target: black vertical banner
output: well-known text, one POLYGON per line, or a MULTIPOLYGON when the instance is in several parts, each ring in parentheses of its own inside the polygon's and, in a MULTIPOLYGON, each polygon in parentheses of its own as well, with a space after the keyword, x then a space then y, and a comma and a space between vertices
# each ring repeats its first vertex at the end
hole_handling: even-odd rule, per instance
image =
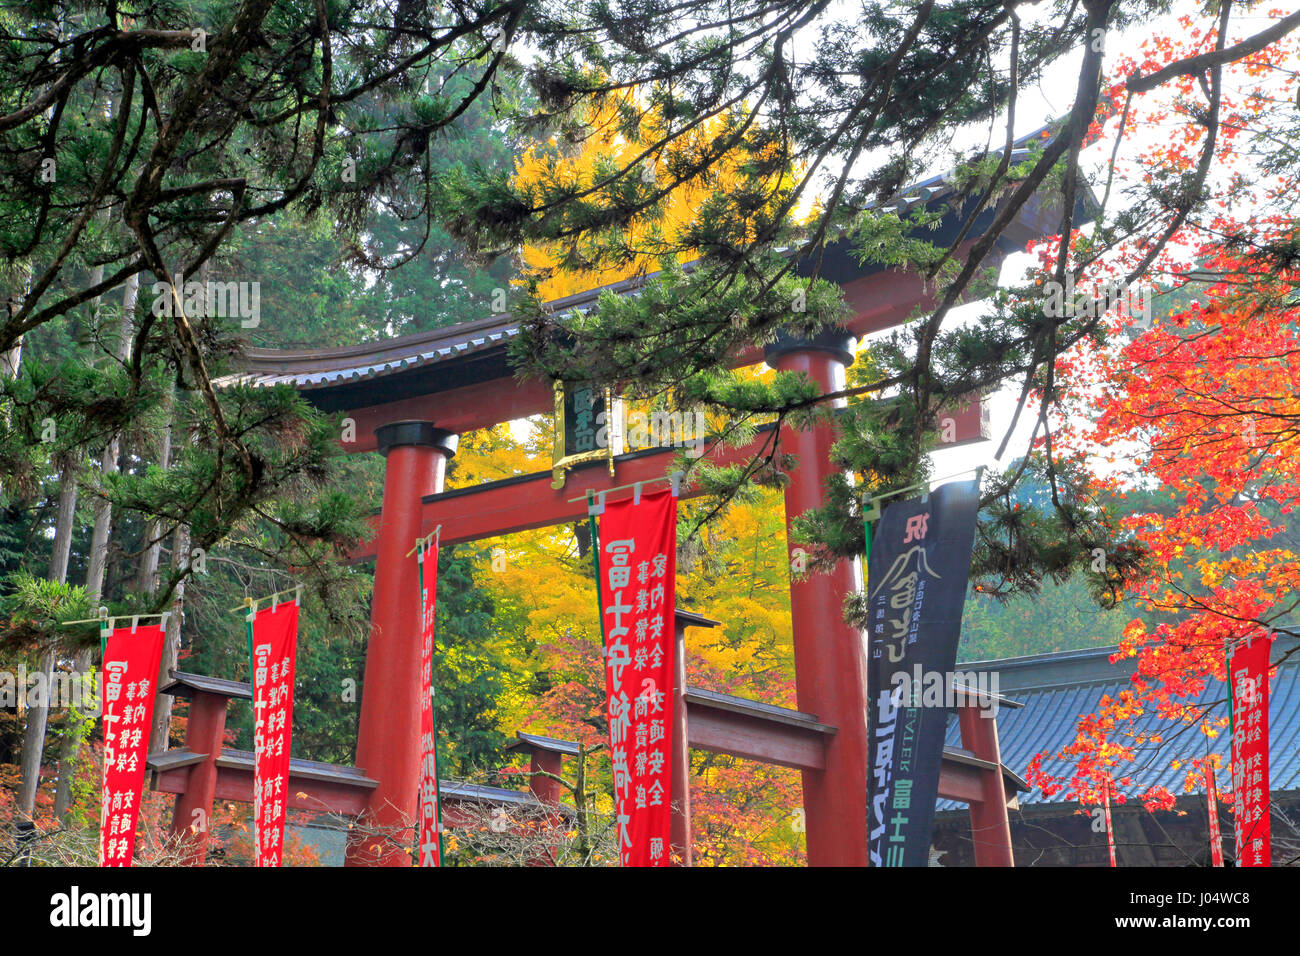
POLYGON ((978 509, 978 482, 945 485, 923 500, 919 497, 895 502, 886 507, 875 529, 869 561, 867 589, 869 616, 869 769, 867 782, 870 859, 871 866, 927 866, 949 703, 978 509), (923 683, 933 688, 941 680, 943 703, 922 692, 923 683))

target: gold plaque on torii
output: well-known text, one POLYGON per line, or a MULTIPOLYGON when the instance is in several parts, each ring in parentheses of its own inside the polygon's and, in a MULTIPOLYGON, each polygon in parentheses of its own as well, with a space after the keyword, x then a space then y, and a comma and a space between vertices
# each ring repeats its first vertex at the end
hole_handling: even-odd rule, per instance
POLYGON ((614 476, 614 458, 623 453, 623 401, 614 396, 611 389, 582 383, 564 383, 557 380, 555 387, 553 466, 552 489, 564 488, 568 471, 579 464, 602 460, 608 461, 609 475, 614 476))

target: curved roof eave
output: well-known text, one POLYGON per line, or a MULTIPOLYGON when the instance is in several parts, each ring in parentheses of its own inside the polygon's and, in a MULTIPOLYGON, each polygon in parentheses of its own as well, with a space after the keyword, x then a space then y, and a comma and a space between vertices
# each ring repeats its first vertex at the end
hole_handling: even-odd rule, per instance
MULTIPOLYGON (((457 365, 492 354, 503 358, 505 346, 521 330, 512 313, 499 313, 471 321, 402 336, 377 343, 315 349, 246 349, 241 361, 242 370, 215 380, 218 387, 244 383, 264 387, 287 384, 319 396, 324 390, 341 389, 433 365, 457 365)), ((1049 205, 1036 196, 1027 203, 999 240, 998 249, 1004 253, 1021 249, 1028 240, 1045 234, 1051 222, 1049 205)), ((548 302, 551 312, 584 311, 592 307, 603 293, 630 295, 658 276, 657 272, 632 277, 548 302)), ((818 275, 843 284, 884 270, 881 266, 860 267, 846 248, 830 243, 818 264, 818 275)), ((898 199, 883 207, 904 213, 919 204, 937 203, 952 191, 951 170, 905 188, 898 199)), ((1030 154, 1028 143, 1042 139, 1049 127, 1045 126, 1017 140, 1012 162, 1020 162, 1030 154)), ((957 217, 955 211, 930 237, 940 240, 946 230, 955 238, 957 217)), ((989 225, 996 206, 989 206, 968 238, 976 238, 989 225)), ((1090 191, 1080 201, 1085 210, 1096 205, 1090 191)), ((795 247, 785 251, 793 256, 795 247)))

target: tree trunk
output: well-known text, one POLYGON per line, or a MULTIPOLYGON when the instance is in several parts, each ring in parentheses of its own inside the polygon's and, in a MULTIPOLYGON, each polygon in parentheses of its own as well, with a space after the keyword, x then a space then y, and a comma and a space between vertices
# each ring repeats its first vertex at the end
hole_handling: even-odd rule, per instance
POLYGON ((79 464, 73 454, 69 454, 62 464, 60 471, 60 487, 57 501, 56 524, 48 577, 61 584, 66 583, 71 551, 71 541, 76 504, 78 496, 77 478, 80 470, 79 464))
POLYGON ((588 857, 591 851, 589 820, 586 799, 586 761, 589 751, 580 745, 577 756, 574 793, 577 836, 577 850, 580 866, 588 866, 588 857))
MULTIPOLYGON (((169 618, 164 638, 164 645, 155 686, 159 690, 168 680, 177 662, 184 605, 185 580, 183 577, 173 592, 169 618)), ((149 751, 154 752, 168 749, 173 700, 170 695, 156 693, 149 751)), ((163 469, 171 467, 171 450, 176 442, 175 432, 179 421, 178 404, 174 384, 167 394, 165 404, 170 422, 162 437, 159 461, 163 469)), ((172 554, 171 565, 175 572, 182 572, 188 566, 190 547, 189 527, 179 524, 172 532, 172 554)), ((158 568, 161 545, 160 541, 149 549, 148 562, 142 560, 140 571, 141 585, 148 581, 148 593, 156 592, 159 582, 158 568)), ((159 537, 161 533, 161 521, 151 521, 149 527, 150 537, 159 537)))
MULTIPOLYGON (((52 649, 42 660, 42 669, 46 677, 46 694, 36 707, 29 708, 20 762, 22 776, 19 790, 18 809, 30 819, 33 815, 40 779, 40 772, 56 659, 52 649)), ((70 455, 62 464, 56 518, 55 531, 48 577, 62 584, 66 582, 71 546, 72 525, 75 515, 78 463, 75 456, 70 455)), ((0 359, 11 378, 17 378, 22 342, 21 338, 0 359)), ((60 16, 55 23, 55 36, 62 34, 63 20, 60 16)))
MULTIPOLYGON (((112 505, 106 498, 98 497, 94 505, 94 521, 89 551, 86 590, 92 609, 97 607, 102 597, 112 518, 112 505)), ((81 744, 80 722, 71 719, 63 729, 60 745, 59 770, 54 803, 55 819, 63 820, 71 804, 71 791, 81 744)), ((117 360, 124 362, 131 356, 133 320, 137 297, 139 277, 135 275, 128 279, 124 288, 116 351, 117 360)), ((115 435, 110 438, 101 456, 100 467, 101 474, 110 475, 119 471, 120 437, 115 435)), ((92 649, 88 648, 78 652, 75 658, 75 672, 82 675, 88 674, 92 660, 92 649)))
POLYGON ((22 348, 22 340, 20 339, 13 347, 0 354, 0 376, 10 379, 16 379, 20 363, 22 348))
MULTIPOLYGON (((166 630, 156 687, 160 690, 169 679, 177 663, 184 606, 184 599, 186 580, 182 579, 175 588, 166 630)), ((154 718, 149 752, 165 751, 169 748, 169 734, 173 700, 171 695, 157 693, 154 706, 154 718)), ((173 567, 179 572, 188 564, 190 544, 189 526, 180 524, 173 533, 173 567)))
MULTIPOLYGON (((185 580, 181 579, 174 591, 155 688, 159 689, 166 683, 176 665, 179 648, 184 601, 185 580)), ((158 571, 161 549, 162 525, 161 519, 153 519, 146 526, 146 540, 151 541, 140 561, 137 589, 153 595, 160 584, 158 571)), ((170 695, 156 693, 149 751, 154 752, 168 749, 173 699, 170 695)), ((169 420, 160 442, 158 464, 164 470, 170 469, 178 419, 178 403, 174 382, 164 397, 163 407, 169 420)), ((178 572, 185 570, 189 560, 190 540, 188 526, 179 525, 172 531, 172 568, 178 572)), ((205 263, 199 275, 199 281, 206 283, 210 272, 210 264, 205 263)))
MULTIPOLYGON (((34 813, 36 797, 39 785, 41 759, 44 746, 56 658, 52 650, 44 655, 41 666, 45 681, 46 695, 28 710, 20 761, 21 777, 17 808, 30 819, 34 813)), ((77 464, 74 458, 70 457, 63 462, 60 472, 60 487, 57 504, 55 531, 48 577, 62 584, 66 582, 71 546, 72 529, 77 495, 77 464)))
MULTIPOLYGON (((150 518, 145 527, 145 541, 148 542, 140 558, 135 589, 151 596, 158 588, 158 571, 161 548, 162 522, 160 518, 150 518)), ((165 471, 170 468, 173 420, 163 432, 156 460, 160 468, 165 471)), ((169 420, 174 419, 175 387, 173 383, 164 396, 163 407, 169 420)))
MULTIPOLYGON (((20 309, 25 296, 25 291, 30 280, 28 270, 20 267, 13 275, 14 280, 11 288, 24 291, 12 291, 6 296, 5 305, 6 315, 12 315, 20 309)), ((0 376, 9 379, 16 379, 19 371, 22 351, 23 340, 20 336, 17 341, 7 350, 0 352, 0 376)))

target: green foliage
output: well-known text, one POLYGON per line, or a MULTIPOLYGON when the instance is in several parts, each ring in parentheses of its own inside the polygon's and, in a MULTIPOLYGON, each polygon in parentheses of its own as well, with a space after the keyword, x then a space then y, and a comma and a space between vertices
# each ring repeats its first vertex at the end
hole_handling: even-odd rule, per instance
POLYGON ((25 569, 6 576, 5 583, 6 594, 0 604, 0 608, 7 619, 6 625, 0 632, 0 642, 12 648, 59 645, 68 649, 97 639, 97 631, 84 628, 75 631, 61 626, 64 621, 87 618, 89 614, 89 606, 84 588, 35 576, 25 569))
POLYGON ((1060 583, 1047 580, 1035 595, 1018 594, 1004 600, 972 587, 963 612, 959 661, 979 661, 1080 649, 1092 646, 1113 646, 1119 643, 1125 626, 1134 616, 1128 606, 1111 609, 1099 609, 1082 575, 1075 575, 1060 583))
POLYGON ((434 672, 436 720, 438 726, 440 767, 447 775, 468 778, 478 771, 498 770, 510 761, 503 748, 510 740, 499 730, 498 708, 509 676, 506 663, 491 639, 502 623, 496 617, 496 608, 488 591, 475 585, 472 568, 484 560, 484 550, 463 546, 442 548, 439 555, 435 668, 434 672))

